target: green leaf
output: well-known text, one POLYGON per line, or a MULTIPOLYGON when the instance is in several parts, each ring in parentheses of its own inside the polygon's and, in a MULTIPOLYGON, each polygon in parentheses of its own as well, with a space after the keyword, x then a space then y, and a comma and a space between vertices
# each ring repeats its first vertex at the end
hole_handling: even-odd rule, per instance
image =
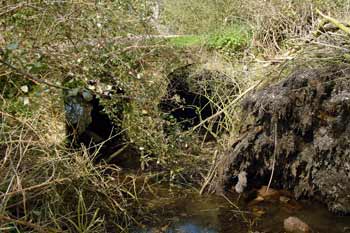
POLYGON ((40 62, 36 62, 34 63, 28 64, 27 67, 28 67, 30 72, 34 73, 38 73, 40 72, 48 69, 48 65, 40 62))

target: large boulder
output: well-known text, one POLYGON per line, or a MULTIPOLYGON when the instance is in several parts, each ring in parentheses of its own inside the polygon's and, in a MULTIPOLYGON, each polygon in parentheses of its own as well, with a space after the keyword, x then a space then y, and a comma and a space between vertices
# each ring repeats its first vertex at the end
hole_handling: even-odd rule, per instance
POLYGON ((272 176, 271 187, 291 190, 297 198, 310 197, 315 198, 326 204, 331 211, 346 214, 350 213, 350 75, 349 67, 330 67, 319 69, 305 69, 297 71, 279 83, 256 92, 245 98, 242 103, 243 114, 242 119, 244 119, 240 137, 234 144, 231 151, 222 159, 219 174, 218 185, 222 188, 229 188, 239 184, 238 174, 246 174, 248 188, 268 184, 272 176))

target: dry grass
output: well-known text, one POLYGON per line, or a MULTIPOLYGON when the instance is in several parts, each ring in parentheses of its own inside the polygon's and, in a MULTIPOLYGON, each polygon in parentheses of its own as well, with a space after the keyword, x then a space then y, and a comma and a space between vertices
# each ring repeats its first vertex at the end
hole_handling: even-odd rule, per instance
MULTIPOLYGON (((0 35, 0 45, 4 47, 19 41, 20 47, 11 51, 8 58, 11 63, 22 70, 44 64, 37 72, 29 69, 35 76, 61 85, 65 78, 84 86, 89 79, 105 79, 106 83, 123 88, 131 100, 122 125, 127 130, 132 143, 146 151, 141 157, 143 165, 157 164, 157 171, 151 177, 160 177, 171 183, 177 179, 184 183, 204 182, 203 192, 215 175, 218 157, 226 152, 237 138, 240 122, 240 100, 262 85, 268 85, 283 76, 287 62, 294 60, 298 48, 292 51, 292 46, 284 42, 290 39, 307 37, 317 24, 317 18, 314 14, 318 1, 306 1, 299 4, 287 4, 283 1, 247 1, 221 0, 222 5, 213 7, 198 2, 186 12, 201 9, 196 14, 183 14, 179 16, 184 22, 178 32, 208 33, 207 28, 221 28, 240 21, 252 27, 254 34, 252 45, 233 59, 215 51, 207 51, 203 48, 191 49, 184 48, 170 52, 169 47, 163 48, 162 42, 157 41, 155 46, 131 45, 126 49, 106 43, 106 38, 126 35, 129 31, 136 34, 145 34, 153 31, 147 25, 147 19, 138 19, 140 6, 130 13, 127 3, 120 10, 118 5, 80 3, 64 4, 15 3, 2 6, 0 14, 2 25, 9 25, 16 21, 16 26, 0 35), (199 70, 204 69, 220 71, 226 75, 226 79, 200 84, 210 103, 219 110, 215 115, 203 121, 188 132, 174 133, 171 137, 164 135, 162 125, 164 121, 158 108, 159 101, 166 92, 166 76, 173 68, 192 62, 200 63, 199 70), (195 130, 202 128, 217 139, 217 144, 207 144, 199 138, 193 137, 195 130), (208 13, 212 16, 209 21, 197 20, 205 18, 208 13), (186 144, 193 144, 192 148, 183 150, 186 144), (219 128, 213 126, 219 118, 219 128), (114 35, 117 27, 121 35, 114 35), (17 19, 15 13, 24 16, 17 19), (125 21, 118 22, 126 15, 125 21), (23 32, 36 32, 32 35, 23 32)), ((75 150, 66 147, 64 108, 60 90, 35 85, 18 72, 0 66, 1 87, 0 100, 0 231, 41 232, 101 232, 122 231, 132 223, 136 223, 138 214, 135 209, 143 209, 139 197, 141 192, 148 192, 145 183, 140 182, 143 178, 136 175, 125 175, 114 165, 93 163, 93 157, 84 146, 75 150), (21 93, 21 85, 27 85, 31 88, 30 93, 21 93), (30 96, 29 106, 22 105, 25 96, 30 96)), ((313 42, 321 53, 347 49, 340 43, 330 43, 328 34, 313 42)), ((324 8, 346 11, 345 3, 338 1, 322 1, 324 8)), ((308 58, 310 49, 300 55, 300 63, 317 58, 317 54, 308 58)), ((347 53, 338 54, 336 59, 330 58, 323 62, 349 60, 347 53)), ((169 7, 179 7, 178 2, 169 2, 169 7)), ((117 95, 114 100, 120 101, 117 95)))
POLYGON ((318 23, 320 17, 317 13, 317 8, 326 13, 330 13, 335 17, 343 18, 348 16, 350 5, 349 0, 325 0, 287 1, 275 0, 266 1, 264 0, 220 0, 214 2, 193 0, 189 1, 183 0, 177 1, 164 1, 163 20, 173 26, 172 30, 176 33, 183 33, 187 34, 200 33, 210 33, 217 30, 222 30, 236 24, 248 25, 253 32, 253 48, 266 58, 273 56, 280 53, 289 48, 286 42, 292 39, 298 39, 308 37, 310 33, 318 23))
POLYGON ((74 151, 65 148, 64 112, 62 106, 57 104, 58 98, 56 90, 51 90, 50 94, 43 95, 42 98, 31 98, 33 107, 38 100, 41 104, 39 110, 27 112, 32 116, 21 115, 15 116, 6 112, 6 103, 1 111, 0 166, 0 231, 15 230, 22 232, 30 231, 45 232, 106 232, 109 226, 118 227, 120 231, 134 220, 128 211, 137 206, 136 200, 137 194, 132 177, 121 176, 119 168, 112 165, 94 164, 92 160, 94 155, 89 155, 86 148, 74 151), (130 203, 134 203, 131 209, 130 203))

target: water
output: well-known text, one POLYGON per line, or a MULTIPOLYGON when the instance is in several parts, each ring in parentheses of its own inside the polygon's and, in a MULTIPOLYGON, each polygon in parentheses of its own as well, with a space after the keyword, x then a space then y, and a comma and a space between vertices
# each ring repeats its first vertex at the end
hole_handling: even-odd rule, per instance
POLYGON ((158 196, 147 204, 151 207, 152 216, 149 216, 144 227, 134 229, 132 232, 137 233, 159 233, 163 232, 170 233, 224 233, 233 232, 238 233, 257 232, 276 233, 283 232, 283 220, 290 216, 296 216, 306 223, 312 228, 313 232, 328 233, 345 233, 350 232, 350 216, 336 216, 328 212, 325 207, 317 203, 290 200, 289 203, 283 203, 280 198, 267 200, 253 205, 247 205, 241 198, 239 202, 240 208, 231 205, 237 201, 238 196, 230 196, 231 204, 224 197, 212 196, 199 196, 193 192, 183 191, 174 191, 163 189, 158 191, 158 196))

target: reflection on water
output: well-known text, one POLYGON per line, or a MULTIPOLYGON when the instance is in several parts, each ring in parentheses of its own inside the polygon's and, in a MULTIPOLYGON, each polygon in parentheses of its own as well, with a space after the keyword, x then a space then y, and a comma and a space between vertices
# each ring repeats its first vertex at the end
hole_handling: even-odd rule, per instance
POLYGON ((217 232, 216 230, 203 227, 203 226, 192 224, 194 223, 186 223, 182 225, 180 225, 177 227, 174 228, 178 231, 176 232, 182 232, 195 233, 200 232, 213 233, 217 232))
POLYGON ((218 231, 214 229, 208 228, 204 226, 201 226, 201 225, 189 222, 183 222, 185 223, 175 225, 165 229, 158 229, 154 228, 141 230, 136 230, 136 232, 149 233, 163 232, 166 233, 217 233, 218 231))
MULTIPOLYGON (((253 206, 249 206, 240 202, 240 210, 232 206, 226 199, 216 196, 200 196, 193 193, 184 192, 176 193, 162 190, 157 198, 149 200, 148 204, 152 210, 152 215, 143 228, 137 228, 130 232, 137 233, 224 233, 233 232, 238 233, 257 232, 276 233, 283 232, 283 223, 284 219, 290 216, 295 216, 299 218, 309 225, 313 230, 313 232, 328 233, 342 233, 350 232, 350 216, 336 216, 328 212, 325 207, 316 203, 304 202, 297 202, 298 208, 282 203, 279 199, 262 202, 253 206)), ((237 197, 230 197, 234 203, 237 197)))

